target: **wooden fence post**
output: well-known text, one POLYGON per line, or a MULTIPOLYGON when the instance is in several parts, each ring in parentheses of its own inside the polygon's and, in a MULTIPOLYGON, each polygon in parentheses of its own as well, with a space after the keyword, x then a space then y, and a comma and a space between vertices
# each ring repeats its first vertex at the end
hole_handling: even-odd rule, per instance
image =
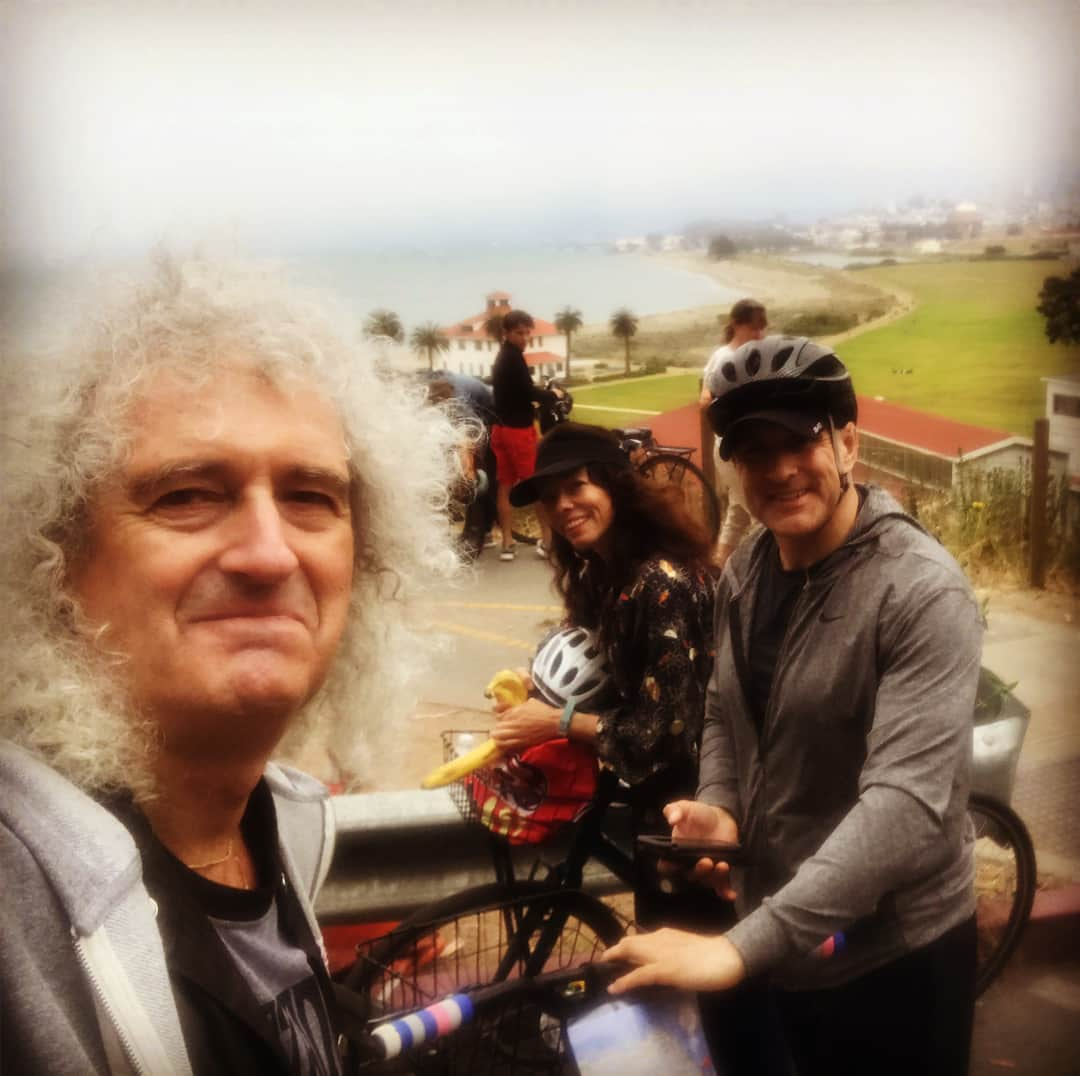
POLYGON ((1045 583, 1048 537, 1047 504, 1049 488, 1049 419, 1039 417, 1034 424, 1034 439, 1032 459, 1030 503, 1030 559, 1029 582, 1033 588, 1043 588, 1045 583))
MULTIPOLYGON (((714 433, 708 420, 706 408, 699 408, 700 426, 700 433, 699 437, 701 453, 701 469, 712 488, 716 488, 715 462, 713 452, 714 433)), ((698 380, 699 397, 702 387, 702 380, 698 380)))

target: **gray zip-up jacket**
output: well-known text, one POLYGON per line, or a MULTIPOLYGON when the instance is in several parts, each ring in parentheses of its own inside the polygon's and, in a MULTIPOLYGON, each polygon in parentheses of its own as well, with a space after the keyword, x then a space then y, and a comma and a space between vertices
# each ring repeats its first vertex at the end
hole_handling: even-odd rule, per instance
MULTIPOLYGON (((131 835, 114 816, 34 756, 11 743, 0 743, 0 1074, 35 1072, 79 1076, 129 1074, 189 1074, 191 1070, 177 1015, 152 901, 142 884, 140 858, 131 835)), ((311 904, 329 866, 335 829, 325 787, 299 772, 271 765, 265 775, 274 798, 283 865, 316 935, 320 937, 311 904)))
POLYGON ((793 990, 839 984, 932 941, 973 914, 973 839, 967 818, 973 711, 980 664, 982 617, 969 585, 953 558, 882 490, 870 486, 845 545, 808 570, 781 645, 760 741, 749 708, 748 648, 757 588, 765 558, 776 555, 775 541, 768 532, 742 546, 727 564, 717 599, 716 657, 705 717, 698 798, 732 812, 750 861, 732 872, 740 921, 728 934, 752 976, 772 971, 774 981, 793 990), (815 952, 831 938, 832 957, 815 952))

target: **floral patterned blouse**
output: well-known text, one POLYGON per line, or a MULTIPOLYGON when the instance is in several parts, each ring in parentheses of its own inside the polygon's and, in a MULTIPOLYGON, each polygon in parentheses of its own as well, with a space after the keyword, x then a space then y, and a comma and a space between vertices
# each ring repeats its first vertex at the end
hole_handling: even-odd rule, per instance
POLYGON ((714 656, 713 627, 714 586, 710 578, 703 570, 689 569, 660 555, 644 561, 636 579, 620 593, 613 609, 616 621, 610 657, 618 699, 612 708, 601 709, 597 748, 601 763, 611 767, 622 780, 634 785, 662 770, 692 764, 696 774, 698 747, 702 733, 706 691, 714 656))

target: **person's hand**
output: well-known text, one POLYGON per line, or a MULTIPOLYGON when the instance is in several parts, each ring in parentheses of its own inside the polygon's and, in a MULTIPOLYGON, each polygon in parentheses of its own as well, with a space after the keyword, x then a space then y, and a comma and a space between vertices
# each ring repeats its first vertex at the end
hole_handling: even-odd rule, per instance
POLYGON ((530 668, 522 666, 513 669, 525 686, 527 693, 531 695, 535 692, 535 684, 531 676, 530 668))
POLYGON ((562 712, 537 699, 530 699, 518 706, 507 708, 496 705, 497 724, 490 734, 504 753, 514 753, 559 736, 558 725, 562 712))
POLYGON ((603 953, 601 960, 622 960, 639 966, 612 982, 608 989, 611 994, 621 994, 636 988, 652 985, 665 985, 693 991, 713 991, 731 989, 746 977, 745 965, 737 949, 723 936, 705 936, 664 927, 656 932, 627 936, 603 953))
MULTIPOLYGON (((672 829, 672 837, 677 840, 714 840, 738 843, 738 825, 729 812, 722 808, 693 800, 679 800, 666 805, 663 811, 665 818, 672 829)), ((702 857, 692 868, 690 875, 694 880, 710 887, 724 900, 733 901, 737 896, 731 885, 729 863, 702 857)))

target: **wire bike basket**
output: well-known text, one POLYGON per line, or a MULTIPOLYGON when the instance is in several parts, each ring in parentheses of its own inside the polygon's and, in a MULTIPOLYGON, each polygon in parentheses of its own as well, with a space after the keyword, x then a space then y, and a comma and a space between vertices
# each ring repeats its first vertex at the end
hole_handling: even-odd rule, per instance
MULTIPOLYGON (((576 820, 596 793, 597 762, 594 754, 587 746, 564 739, 553 739, 502 759, 494 765, 481 768, 448 786, 449 795, 466 822, 478 824, 512 844, 542 844, 549 840, 565 825, 576 820)), ((442 733, 444 761, 451 761, 488 739, 488 731, 449 730, 442 733)))

